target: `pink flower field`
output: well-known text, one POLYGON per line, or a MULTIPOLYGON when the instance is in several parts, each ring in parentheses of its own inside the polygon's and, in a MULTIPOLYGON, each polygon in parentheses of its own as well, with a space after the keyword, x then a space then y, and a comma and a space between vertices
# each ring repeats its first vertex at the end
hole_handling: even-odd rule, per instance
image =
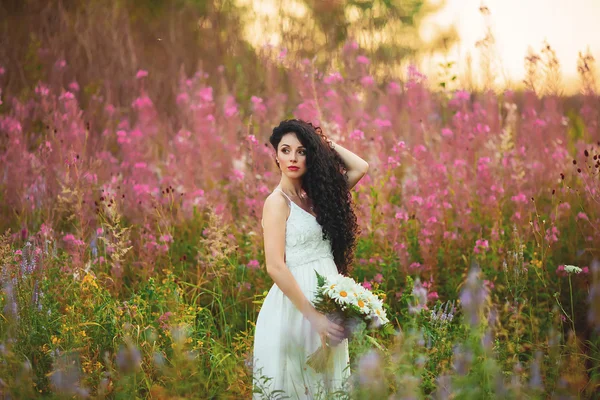
POLYGON ((268 137, 280 120, 294 116, 320 125, 327 136, 367 159, 371 170, 353 191, 361 233, 351 277, 384 297, 396 335, 370 334, 351 341, 352 382, 346 395, 355 398, 593 398, 600 389, 600 101, 593 77, 593 59, 582 70, 583 94, 571 97, 525 91, 495 91, 438 90, 414 67, 407 68, 405 80, 380 78, 358 46, 345 46, 342 69, 322 72, 308 60, 295 61, 283 54, 261 60, 268 82, 260 92, 244 94, 224 83, 227 67, 212 75, 202 70, 176 77, 172 109, 158 108, 159 95, 146 89, 156 77, 142 68, 128 78, 132 102, 122 103, 109 93, 79 86, 66 60, 56 60, 46 80, 35 81, 29 92, 17 93, 5 89, 13 70, 0 68, 0 261, 0 394, 7 398, 135 398, 249 398, 252 390, 252 340, 257 312, 272 282, 265 270, 260 219, 264 200, 280 179, 268 137))

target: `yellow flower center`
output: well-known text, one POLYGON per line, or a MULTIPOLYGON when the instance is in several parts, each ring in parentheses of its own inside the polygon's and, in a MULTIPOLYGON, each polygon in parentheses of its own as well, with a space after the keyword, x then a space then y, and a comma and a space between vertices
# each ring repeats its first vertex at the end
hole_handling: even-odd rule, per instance
POLYGON ((341 291, 340 294, 341 297, 347 297, 347 292, 345 291, 341 291))
POLYGON ((330 289, 335 289, 333 288, 337 285, 333 284, 330 286, 330 289))
POLYGON ((363 308, 365 304, 363 304, 365 303, 361 300, 358 301, 358 306, 361 308, 363 308))

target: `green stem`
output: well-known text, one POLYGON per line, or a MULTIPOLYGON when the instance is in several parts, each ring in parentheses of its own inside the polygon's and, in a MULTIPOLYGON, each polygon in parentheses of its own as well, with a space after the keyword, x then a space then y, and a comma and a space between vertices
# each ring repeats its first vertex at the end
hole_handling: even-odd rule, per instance
POLYGON ((564 309, 558 298, 558 297, 555 296, 555 301, 556 299, 557 304, 566 318, 573 324, 572 318, 567 313, 564 309))
POLYGON ((574 313, 573 294, 571 278, 571 274, 570 273, 568 277, 569 283, 570 292, 571 312, 571 320, 573 332, 575 335, 576 337, 576 334, 574 322, 574 313))

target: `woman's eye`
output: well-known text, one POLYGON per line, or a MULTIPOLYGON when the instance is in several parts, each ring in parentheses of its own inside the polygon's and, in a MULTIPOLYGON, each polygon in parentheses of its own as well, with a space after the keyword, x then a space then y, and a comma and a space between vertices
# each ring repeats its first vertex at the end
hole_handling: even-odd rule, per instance
POLYGON ((299 153, 300 155, 304 155, 307 153, 303 150, 300 150, 299 153))
POLYGON ((281 151, 285 154, 286 154, 290 151, 288 149, 284 149, 281 151))

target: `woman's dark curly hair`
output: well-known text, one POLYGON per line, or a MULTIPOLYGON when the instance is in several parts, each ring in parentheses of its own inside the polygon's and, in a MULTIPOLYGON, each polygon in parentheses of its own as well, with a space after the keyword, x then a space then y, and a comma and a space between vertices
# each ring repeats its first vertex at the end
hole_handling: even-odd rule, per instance
POLYGON ((283 120, 278 126, 274 128, 269 140, 277 153, 278 144, 286 133, 295 133, 298 139, 306 149, 306 158, 307 170, 302 180, 302 187, 308 197, 312 200, 313 208, 317 216, 317 222, 323 227, 323 239, 330 239, 335 263, 339 273, 347 275, 352 264, 359 230, 356 216, 353 209, 352 198, 345 174, 345 166, 337 152, 331 149, 320 127, 313 126, 311 123, 296 119, 283 120))

